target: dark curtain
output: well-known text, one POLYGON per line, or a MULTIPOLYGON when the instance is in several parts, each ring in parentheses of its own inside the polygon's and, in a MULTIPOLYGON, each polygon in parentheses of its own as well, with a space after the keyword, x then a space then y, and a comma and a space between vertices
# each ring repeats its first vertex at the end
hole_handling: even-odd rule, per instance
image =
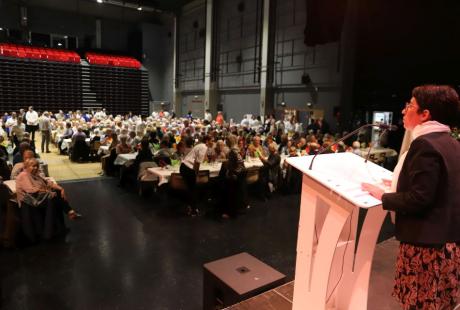
POLYGON ((340 40, 347 4, 347 0, 306 0, 307 14, 307 20, 304 35, 304 43, 308 46, 313 46, 330 42, 334 42, 340 40))

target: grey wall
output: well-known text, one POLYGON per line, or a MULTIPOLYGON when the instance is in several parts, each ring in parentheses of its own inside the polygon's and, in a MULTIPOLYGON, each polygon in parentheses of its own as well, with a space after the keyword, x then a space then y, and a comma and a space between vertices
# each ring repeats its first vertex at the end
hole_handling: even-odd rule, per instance
POLYGON ((302 0, 284 0, 277 1, 276 16, 275 49, 274 57, 275 63, 274 94, 275 105, 285 101, 287 108, 293 108, 301 110, 307 110, 307 102, 312 102, 314 109, 324 110, 324 115, 327 121, 334 127, 333 108, 340 105, 342 76, 340 65, 340 46, 338 42, 308 47, 304 43, 304 30, 306 22, 306 2, 302 0), (311 85, 302 84, 302 75, 308 75, 311 80, 311 85))
POLYGON ((261 38, 260 20, 262 0, 228 0, 218 2, 217 15, 218 40, 217 44, 218 54, 218 84, 220 89, 241 88, 253 88, 259 85, 258 71, 257 67, 260 59, 259 55, 261 38), (244 3, 244 10, 240 11, 238 7, 240 3, 244 3))
POLYGON ((205 46, 205 5, 204 1, 198 1, 186 7, 185 6, 179 18, 178 45, 178 66, 180 87, 182 91, 194 91, 199 90, 204 92, 204 68, 205 46))
MULTIPOLYGON (((307 101, 312 103, 314 109, 323 110, 325 118, 334 129, 335 121, 333 115, 334 107, 340 106, 342 93, 344 53, 340 49, 346 42, 338 42, 308 47, 303 43, 306 20, 306 0, 273 0, 275 15, 269 22, 274 26, 273 42, 274 49, 270 63, 274 63, 273 82, 273 95, 276 109, 282 110, 279 104, 284 101, 287 107, 307 111, 307 101), (302 75, 308 75, 312 81, 308 86, 302 83, 302 75)), ((259 114, 260 83, 258 77, 259 53, 261 38, 260 20, 262 9, 262 0, 227 0, 225 1, 215 1, 217 34, 216 43, 216 65, 218 69, 216 73, 219 97, 219 101, 227 118, 241 119, 246 113, 259 114), (239 11, 237 6, 244 2, 244 12, 239 11)), ((205 9, 204 4, 185 11, 180 18, 180 46, 181 91, 202 90, 203 86, 201 71, 192 73, 193 69, 201 66, 204 55, 204 42, 195 40, 193 28, 190 24, 195 20, 204 20, 205 9)))
POLYGON ((220 95, 220 102, 223 106, 223 110, 226 120, 228 121, 232 118, 236 122, 240 122, 244 115, 247 114, 259 115, 259 108, 260 92, 253 93, 231 92, 222 92, 220 95))
POLYGON ((196 94, 192 94, 184 95, 182 98, 182 114, 185 115, 189 112, 187 111, 192 111, 193 116, 196 117, 203 117, 204 113, 204 96, 200 93, 194 93, 196 94))
POLYGON ((144 54, 143 64, 149 72, 149 86, 153 101, 172 101, 173 83, 173 55, 174 45, 173 26, 173 20, 168 24, 163 25, 143 24, 142 26, 143 42, 143 56, 144 54))

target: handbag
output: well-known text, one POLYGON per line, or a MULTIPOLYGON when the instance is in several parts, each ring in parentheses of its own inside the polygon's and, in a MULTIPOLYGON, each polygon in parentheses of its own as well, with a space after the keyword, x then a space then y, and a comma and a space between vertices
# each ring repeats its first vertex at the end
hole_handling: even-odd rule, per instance
POLYGON ((33 207, 38 207, 42 205, 43 203, 52 198, 54 193, 49 191, 44 192, 30 193, 25 193, 22 202, 33 207))

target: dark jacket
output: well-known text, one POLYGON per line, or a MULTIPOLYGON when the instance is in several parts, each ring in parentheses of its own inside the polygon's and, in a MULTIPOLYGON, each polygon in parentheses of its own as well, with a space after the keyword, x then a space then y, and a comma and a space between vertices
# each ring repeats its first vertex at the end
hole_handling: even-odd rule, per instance
POLYGON ((460 143, 452 138, 448 133, 431 133, 419 137, 412 142, 400 173, 396 193, 387 193, 382 196, 383 209, 396 211, 396 238, 402 242, 418 245, 440 245, 449 242, 460 242, 460 161, 458 157, 460 153, 460 143))

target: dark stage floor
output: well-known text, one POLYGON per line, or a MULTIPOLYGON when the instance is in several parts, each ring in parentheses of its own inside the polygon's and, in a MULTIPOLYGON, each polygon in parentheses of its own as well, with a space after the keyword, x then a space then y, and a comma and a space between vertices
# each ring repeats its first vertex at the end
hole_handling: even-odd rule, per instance
POLYGON ((210 261, 245 251, 265 262, 288 276, 288 280, 292 280, 294 275, 299 204, 299 196, 275 196, 267 202, 256 200, 251 202, 252 208, 245 214, 233 219, 223 221, 207 216, 192 218, 182 216, 182 210, 171 211, 165 204, 156 202, 154 197, 146 198, 138 197, 135 193, 118 188, 115 180, 105 180, 69 183, 63 184, 72 204, 84 214, 84 219, 69 224, 71 231, 65 241, 39 245, 16 250, 0 250, 1 309, 61 309, 153 309, 157 310, 202 309, 202 265, 210 261))
POLYGON ((64 185, 72 205, 80 210, 85 217, 81 221, 70 223, 71 231, 65 242, 39 245, 18 250, 1 251, 1 268, 2 302, 0 309, 133 309, 202 309, 202 265, 207 262, 241 252, 246 251, 293 278, 299 203, 298 197, 279 196, 266 203, 255 201, 247 214, 222 222, 206 216, 193 218, 182 216, 182 211, 168 212, 165 207, 155 202, 154 197, 147 199, 117 187, 113 180, 69 183, 64 185))

